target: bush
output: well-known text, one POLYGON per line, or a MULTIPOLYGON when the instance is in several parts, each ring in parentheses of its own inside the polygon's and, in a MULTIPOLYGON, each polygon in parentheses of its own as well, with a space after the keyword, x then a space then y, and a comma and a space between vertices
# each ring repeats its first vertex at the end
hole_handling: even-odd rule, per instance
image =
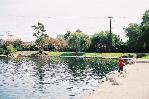
POLYGON ((139 58, 146 56, 146 53, 138 53, 136 54, 138 59, 139 58))
POLYGON ((6 51, 3 53, 6 55, 8 55, 17 51, 15 47, 14 49, 14 46, 12 44, 8 44, 10 45, 6 46, 6 51))
POLYGON ((4 49, 2 48, 0 48, 0 54, 3 54, 4 53, 4 49))

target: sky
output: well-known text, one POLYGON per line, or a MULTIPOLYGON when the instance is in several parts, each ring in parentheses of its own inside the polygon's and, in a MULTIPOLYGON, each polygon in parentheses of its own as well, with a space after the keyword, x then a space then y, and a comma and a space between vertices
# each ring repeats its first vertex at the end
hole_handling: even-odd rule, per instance
POLYGON ((109 30, 109 21, 108 16, 112 16, 112 32, 117 35, 121 35, 119 36, 125 41, 127 40, 125 36, 126 33, 124 32, 123 28, 128 26, 129 23, 139 23, 142 21, 142 17, 144 12, 149 9, 149 0, 0 0, 0 37, 3 38, 7 38, 7 35, 10 34, 14 35, 14 38, 20 38, 25 41, 33 41, 35 38, 32 36, 34 31, 30 26, 35 25, 39 22, 43 23, 45 26, 46 32, 49 36, 54 37, 55 37, 60 34, 62 35, 66 33, 68 30, 73 32, 78 29, 82 30, 82 31, 88 35, 92 35, 97 32, 109 30))

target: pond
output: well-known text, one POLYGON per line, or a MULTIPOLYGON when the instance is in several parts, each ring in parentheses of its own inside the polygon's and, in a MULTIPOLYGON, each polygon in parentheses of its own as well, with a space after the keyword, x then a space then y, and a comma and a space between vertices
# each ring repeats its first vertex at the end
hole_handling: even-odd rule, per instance
POLYGON ((32 57, 25 58, 21 57, 19 58, 0 58, 0 99, 78 99, 83 96, 89 94, 97 88, 100 84, 102 80, 101 79, 108 73, 113 70, 117 69, 116 64, 116 60, 107 59, 95 58, 76 58, 72 57, 62 58, 37 57, 32 57))

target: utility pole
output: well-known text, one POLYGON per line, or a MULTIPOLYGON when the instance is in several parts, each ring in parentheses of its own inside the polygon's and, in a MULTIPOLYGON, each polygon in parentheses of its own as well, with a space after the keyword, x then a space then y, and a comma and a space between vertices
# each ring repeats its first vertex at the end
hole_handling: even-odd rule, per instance
POLYGON ((111 19, 114 18, 110 16, 108 17, 110 20, 110 29, 109 42, 109 51, 113 50, 112 49, 112 38, 111 25, 111 19))

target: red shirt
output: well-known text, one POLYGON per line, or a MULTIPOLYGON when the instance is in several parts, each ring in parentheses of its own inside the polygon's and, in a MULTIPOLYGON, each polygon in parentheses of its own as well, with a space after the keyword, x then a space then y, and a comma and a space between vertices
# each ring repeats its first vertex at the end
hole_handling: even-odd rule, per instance
POLYGON ((121 67, 125 66, 125 62, 121 57, 118 61, 118 66, 121 67))

